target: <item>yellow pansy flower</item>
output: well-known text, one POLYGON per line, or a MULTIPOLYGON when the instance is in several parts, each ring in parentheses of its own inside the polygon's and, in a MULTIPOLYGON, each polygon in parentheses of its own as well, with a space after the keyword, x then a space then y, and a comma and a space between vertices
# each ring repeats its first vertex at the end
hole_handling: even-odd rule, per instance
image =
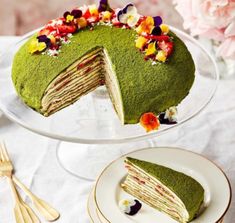
POLYGON ((145 52, 146 54, 145 55, 147 56, 152 55, 156 53, 156 49, 155 44, 157 42, 152 42, 154 43, 150 43, 148 46, 148 47, 145 52))
POLYGON ((39 52, 43 51, 47 47, 45 42, 38 42, 38 41, 37 39, 33 39, 30 44, 29 47, 29 52, 33 54, 34 53, 39 51, 39 52))
POLYGON ((136 47, 140 49, 141 49, 146 45, 147 41, 149 40, 145 38, 141 36, 137 38, 139 39, 136 40, 136 47))
POLYGON ((161 62, 165 62, 167 58, 166 53, 162 50, 158 51, 158 52, 156 56, 156 60, 160 61, 161 62))
POLYGON ((165 24, 161 24, 160 27, 163 33, 166 34, 169 32, 169 26, 165 24))
POLYGON ((73 21, 74 20, 74 16, 69 14, 69 15, 66 16, 66 22, 68 23, 73 21))
POLYGON ((90 5, 89 7, 89 11, 92 16, 99 16, 99 12, 97 6, 95 5, 90 5))
POLYGON ((102 12, 102 20, 105 21, 109 21, 111 19, 112 13, 109 11, 106 11, 102 12))

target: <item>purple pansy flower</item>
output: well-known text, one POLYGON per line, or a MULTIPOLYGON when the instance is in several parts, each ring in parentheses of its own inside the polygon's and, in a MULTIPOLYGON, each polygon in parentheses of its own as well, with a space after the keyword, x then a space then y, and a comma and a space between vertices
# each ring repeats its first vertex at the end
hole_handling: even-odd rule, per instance
POLYGON ((82 15, 83 14, 81 10, 77 9, 73 9, 71 12, 71 15, 75 17, 73 18, 80 18, 82 15))
POLYGON ((152 35, 158 36, 162 34, 162 30, 161 30, 160 26, 155 26, 151 32, 152 35))
POLYGON ((156 27, 161 25, 162 23, 162 18, 159 16, 155 16, 154 18, 153 16, 154 22, 154 26, 156 27))
POLYGON ((108 1, 109 0, 100 0, 100 3, 98 9, 99 12, 108 11, 113 12, 113 8, 112 10, 108 2, 108 1))
POLYGON ((51 45, 51 42, 50 37, 49 39, 46 35, 42 35, 37 37, 39 43, 40 42, 44 42, 47 46, 48 47, 52 46, 51 45))
POLYGON ((71 16, 72 18, 72 20, 78 18, 80 18, 82 15, 82 11, 78 9, 73 9, 75 10, 70 11, 72 12, 66 11, 63 16, 68 24, 69 23, 72 21, 68 20, 68 16, 71 16))
POLYGON ((141 209, 142 205, 138 200, 134 199, 124 199, 119 202, 119 207, 122 212, 128 215, 132 215, 130 216, 137 214, 140 209, 141 209))

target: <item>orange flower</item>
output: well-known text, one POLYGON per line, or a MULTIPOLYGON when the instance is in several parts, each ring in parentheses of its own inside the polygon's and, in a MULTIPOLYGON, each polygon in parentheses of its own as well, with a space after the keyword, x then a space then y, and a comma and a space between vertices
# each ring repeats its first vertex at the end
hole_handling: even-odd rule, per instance
POLYGON ((87 24, 87 20, 83 17, 79 17, 81 18, 77 18, 76 21, 79 29, 81 29, 87 26, 88 22, 87 24))
POLYGON ((148 16, 145 20, 141 22, 141 23, 136 29, 136 30, 138 34, 145 33, 150 34, 152 30, 154 27, 154 21, 153 17, 148 16))
POLYGON ((149 113, 145 113, 141 116, 140 120, 140 124, 145 128, 147 132, 151 131, 156 130, 159 128, 160 124, 160 123, 157 116, 152 113, 153 112, 147 112, 149 113))

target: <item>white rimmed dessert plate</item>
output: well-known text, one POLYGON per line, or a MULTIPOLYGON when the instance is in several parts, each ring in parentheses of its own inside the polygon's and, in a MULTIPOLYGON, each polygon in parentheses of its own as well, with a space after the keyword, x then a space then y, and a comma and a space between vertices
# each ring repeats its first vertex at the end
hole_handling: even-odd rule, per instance
POLYGON ((122 222, 129 223, 137 222, 135 223, 152 222, 155 220, 162 223, 176 223, 176 221, 172 219, 165 214, 158 211, 144 204, 140 212, 133 216, 129 216, 121 212, 118 206, 118 204, 121 199, 125 199, 131 197, 131 196, 121 189, 120 184, 124 179, 127 172, 124 166, 124 160, 126 156, 128 156, 156 163, 163 165, 184 173, 192 177, 201 183, 205 191, 205 199, 204 201, 205 209, 196 219, 191 222, 196 223, 214 223, 221 222, 229 207, 231 202, 231 186, 224 172, 215 164, 206 158, 200 155, 183 149, 164 147, 160 147, 158 148, 149 148, 136 151, 125 155, 114 161, 106 167, 99 177, 95 187, 94 198, 98 214, 102 220, 102 223, 118 223, 122 222))
POLYGON ((87 211, 90 218, 91 223, 102 223, 99 218, 97 212, 96 206, 94 198, 94 189, 93 189, 90 194, 88 198, 87 205, 87 211))

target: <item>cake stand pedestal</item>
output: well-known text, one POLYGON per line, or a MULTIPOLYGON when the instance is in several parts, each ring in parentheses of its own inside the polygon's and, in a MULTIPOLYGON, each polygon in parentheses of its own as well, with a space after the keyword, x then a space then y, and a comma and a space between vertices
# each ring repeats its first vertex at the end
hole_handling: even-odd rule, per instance
POLYGON ((152 146, 151 138, 156 137, 173 129, 192 119, 204 109, 212 99, 215 93, 218 82, 218 70, 213 59, 207 52, 195 39, 183 32, 173 27, 169 28, 182 39, 191 53, 195 63, 195 80, 189 94, 178 106, 178 123, 175 125, 162 125, 159 130, 148 133, 138 124, 134 125, 121 125, 106 91, 105 87, 98 88, 93 92, 83 97, 73 105, 66 108, 47 118, 44 117, 28 107, 21 101, 16 92, 11 79, 11 71, 14 55, 19 49, 37 30, 25 35, 20 41, 8 48, 8 52, 3 55, 3 59, 0 63, 0 109, 8 118, 22 126, 34 132, 60 141, 57 146, 57 156, 62 167, 72 174, 84 179, 94 180, 97 174, 107 163, 125 153, 138 149, 152 146), (138 140, 138 144, 130 144, 138 140))
POLYGON ((95 180, 104 167, 108 165, 112 161, 127 153, 138 149, 150 147, 154 146, 153 142, 149 139, 150 140, 141 141, 137 143, 129 143, 121 144, 105 145, 89 144, 91 145, 84 144, 80 144, 64 142, 59 142, 57 145, 57 149, 56 153, 57 155, 57 159, 62 168, 68 172, 68 173, 73 175, 79 178, 91 181, 95 180))

